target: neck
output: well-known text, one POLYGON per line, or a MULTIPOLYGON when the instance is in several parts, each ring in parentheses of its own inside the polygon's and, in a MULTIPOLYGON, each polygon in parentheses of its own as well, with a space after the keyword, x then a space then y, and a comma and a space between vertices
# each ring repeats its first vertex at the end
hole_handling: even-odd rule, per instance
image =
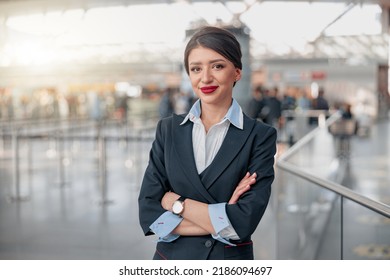
POLYGON ((202 111, 201 115, 201 119, 206 129, 206 131, 213 125, 221 121, 224 116, 225 116, 231 105, 231 102, 223 105, 219 104, 220 105, 216 106, 212 104, 207 104, 201 103, 201 111, 202 111))

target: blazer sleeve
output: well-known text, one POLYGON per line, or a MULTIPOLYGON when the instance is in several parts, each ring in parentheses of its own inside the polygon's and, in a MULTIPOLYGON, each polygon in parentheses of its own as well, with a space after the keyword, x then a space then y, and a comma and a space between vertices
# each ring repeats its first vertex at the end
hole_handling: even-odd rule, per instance
POLYGON ((247 240, 253 233, 257 227, 267 207, 271 193, 271 185, 274 179, 274 158, 276 151, 276 129, 270 126, 266 126, 266 131, 263 127, 259 130, 257 126, 264 126, 264 124, 257 124, 255 128, 255 135, 254 140, 250 143, 251 147, 248 169, 250 173, 257 172, 257 178, 256 183, 251 186, 251 189, 242 195, 236 204, 226 204, 226 212, 233 226, 241 240, 247 240))
POLYGON ((149 162, 144 175, 138 199, 139 215, 140 224, 145 235, 149 235, 153 234, 149 227, 153 222, 165 212, 161 205, 161 200, 164 194, 171 189, 169 181, 166 174, 164 156, 164 148, 167 132, 165 128, 167 124, 160 120, 157 126, 156 132, 156 136, 149 154, 149 162))

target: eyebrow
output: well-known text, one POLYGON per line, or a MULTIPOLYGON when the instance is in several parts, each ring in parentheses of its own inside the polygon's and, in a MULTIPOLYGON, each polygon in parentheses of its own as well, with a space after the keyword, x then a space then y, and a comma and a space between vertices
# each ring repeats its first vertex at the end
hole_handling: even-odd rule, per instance
MULTIPOLYGON (((216 60, 212 60, 208 62, 210 64, 218 62, 226 62, 226 60, 222 59, 214 59, 216 60)), ((203 63, 200 62, 191 62, 190 65, 199 65, 203 63)))

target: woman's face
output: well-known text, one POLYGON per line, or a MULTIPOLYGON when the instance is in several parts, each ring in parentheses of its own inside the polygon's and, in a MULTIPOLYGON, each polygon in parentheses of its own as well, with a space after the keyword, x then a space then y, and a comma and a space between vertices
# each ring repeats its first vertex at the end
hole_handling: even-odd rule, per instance
POLYGON ((230 106, 232 95, 233 84, 241 78, 241 70, 233 65, 233 63, 218 53, 211 49, 202 47, 197 47, 192 50, 188 56, 189 74, 193 90, 202 102, 217 105, 221 105, 226 104, 230 106))

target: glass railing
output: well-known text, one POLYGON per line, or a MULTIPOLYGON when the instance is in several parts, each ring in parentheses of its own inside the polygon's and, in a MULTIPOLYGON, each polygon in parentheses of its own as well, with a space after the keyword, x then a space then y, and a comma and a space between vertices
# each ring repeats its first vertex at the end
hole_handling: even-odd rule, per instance
POLYGON ((276 169, 276 176, 270 211, 276 221, 274 258, 279 259, 390 259, 390 206, 368 197, 353 190, 353 182, 349 181, 348 188, 344 183, 350 165, 349 150, 350 137, 336 137, 331 132, 330 126, 339 120, 339 116, 333 115, 325 123, 325 118, 319 118, 319 126, 301 139, 277 160, 276 169))

